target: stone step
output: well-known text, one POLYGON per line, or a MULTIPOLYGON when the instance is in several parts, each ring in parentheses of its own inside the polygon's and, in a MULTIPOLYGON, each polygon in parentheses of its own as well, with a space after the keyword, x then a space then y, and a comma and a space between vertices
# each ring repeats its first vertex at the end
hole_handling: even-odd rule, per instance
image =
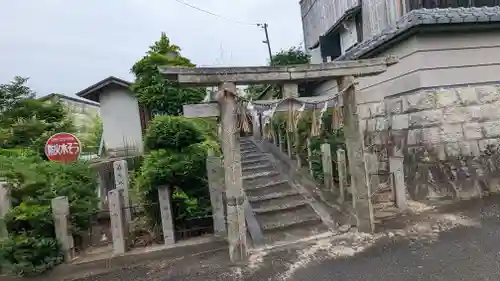
POLYGON ((264 154, 263 157, 259 158, 256 158, 248 160, 242 160, 241 162, 243 167, 245 167, 259 165, 266 163, 270 163, 270 161, 264 154))
POLYGON ((241 149, 240 150, 242 156, 245 155, 260 153, 261 153, 260 149, 256 147, 255 148, 241 149))
POLYGON ((262 242, 265 245, 285 243, 296 241, 304 238, 318 235, 329 231, 328 227, 321 222, 314 219, 314 220, 283 229, 278 229, 274 231, 269 231, 269 230, 264 233, 264 238, 262 242))
POLYGON ((265 171, 267 169, 273 169, 273 168, 272 164, 268 162, 269 163, 263 163, 257 162, 257 165, 251 166, 246 166, 242 168, 242 170, 243 172, 258 171, 262 169, 265 171))
POLYGON ((266 184, 270 182, 275 182, 280 181, 284 179, 282 175, 278 172, 276 171, 272 171, 270 172, 265 172, 251 175, 243 177, 243 185, 248 188, 250 188, 266 184))
POLYGON ((264 171, 266 172, 255 173, 250 175, 244 176, 241 178, 247 182, 248 182, 260 179, 261 178, 268 177, 272 177, 281 174, 277 171, 264 171))
POLYGON ((267 158, 267 156, 263 153, 259 152, 255 152, 255 153, 246 154, 242 154, 241 157, 242 160, 249 160, 256 159, 267 158))
POLYGON ((248 196, 257 197, 266 195, 272 193, 278 193, 285 192, 290 190, 294 190, 290 186, 287 180, 283 180, 276 182, 272 182, 262 185, 257 186, 250 188, 245 188, 245 191, 248 196))
POLYGON ((254 143, 250 141, 240 141, 240 147, 256 147, 255 143, 254 143))
POLYGON ((287 204, 285 203, 289 202, 294 202, 303 200, 303 197, 300 192, 294 189, 288 189, 281 192, 271 192, 266 194, 253 196, 248 196, 248 199, 253 209, 273 207, 272 206, 287 204))
POLYGON ((307 226, 313 224, 322 223, 320 218, 309 205, 306 204, 299 207, 287 210, 280 212, 274 212, 265 214, 261 214, 257 215, 257 219, 261 227, 264 232, 269 231, 283 230, 287 228, 307 226))
POLYGON ((308 207, 308 203, 305 199, 304 200, 292 201, 284 203, 286 204, 281 205, 267 206, 269 207, 253 209, 253 212, 258 215, 261 216, 269 215, 273 215, 278 212, 288 212, 296 210, 301 208, 308 207))
POLYGON ((242 168, 242 175, 245 176, 249 176, 255 174, 266 172, 275 171, 275 169, 270 163, 266 163, 264 164, 259 164, 250 166, 246 166, 242 168))

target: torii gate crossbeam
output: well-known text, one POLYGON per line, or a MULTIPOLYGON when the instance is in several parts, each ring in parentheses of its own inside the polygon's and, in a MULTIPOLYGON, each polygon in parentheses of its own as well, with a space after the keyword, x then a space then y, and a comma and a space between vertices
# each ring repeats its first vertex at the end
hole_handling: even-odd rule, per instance
POLYGON ((314 64, 298 65, 275 67, 214 67, 192 68, 174 68, 160 67, 159 70, 167 79, 179 81, 180 85, 189 86, 217 86, 223 83, 230 82, 239 85, 278 83, 295 82, 317 80, 331 80, 339 77, 348 76, 366 76, 379 74, 385 72, 387 67, 397 62, 397 58, 393 57, 382 58, 352 61, 343 61, 320 64, 314 64))

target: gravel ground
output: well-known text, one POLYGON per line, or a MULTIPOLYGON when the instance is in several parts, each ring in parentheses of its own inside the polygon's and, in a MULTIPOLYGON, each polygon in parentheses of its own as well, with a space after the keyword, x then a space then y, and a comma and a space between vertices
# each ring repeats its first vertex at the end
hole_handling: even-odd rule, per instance
POLYGON ((309 244, 272 252, 263 250, 252 253, 246 266, 229 265, 225 251, 181 258, 174 260, 144 264, 97 276, 78 279, 78 281, 217 281, 241 280, 256 281, 307 281, 311 280, 320 281, 357 280, 384 281, 442 280, 446 281, 469 280, 500 280, 500 220, 499 197, 492 197, 485 200, 476 200, 437 210, 426 210, 421 215, 408 218, 401 229, 386 228, 384 233, 372 235, 352 231, 339 235, 332 239, 325 239, 309 244))

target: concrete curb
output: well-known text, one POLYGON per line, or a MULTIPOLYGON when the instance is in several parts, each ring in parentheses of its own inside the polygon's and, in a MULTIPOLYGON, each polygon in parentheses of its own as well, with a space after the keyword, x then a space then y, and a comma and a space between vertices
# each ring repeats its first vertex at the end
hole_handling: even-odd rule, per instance
POLYGON ((225 240, 215 238, 208 242, 197 244, 192 244, 183 246, 167 248, 144 253, 132 254, 118 256, 108 259, 104 259, 73 264, 63 264, 44 274, 33 277, 0 276, 0 281, 24 281, 28 280, 45 281, 62 281, 77 280, 81 278, 103 274, 118 270, 127 267, 133 267, 140 264, 159 260, 168 260, 182 257, 200 255, 222 251, 227 251, 228 246, 225 240))

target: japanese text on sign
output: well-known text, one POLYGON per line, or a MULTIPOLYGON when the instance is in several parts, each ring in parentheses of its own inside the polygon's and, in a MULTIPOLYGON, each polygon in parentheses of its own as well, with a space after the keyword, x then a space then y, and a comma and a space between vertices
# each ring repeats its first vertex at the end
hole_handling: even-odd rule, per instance
POLYGON ((75 142, 73 143, 53 144, 47 144, 47 156, 68 155, 74 155, 79 153, 79 144, 75 142))

